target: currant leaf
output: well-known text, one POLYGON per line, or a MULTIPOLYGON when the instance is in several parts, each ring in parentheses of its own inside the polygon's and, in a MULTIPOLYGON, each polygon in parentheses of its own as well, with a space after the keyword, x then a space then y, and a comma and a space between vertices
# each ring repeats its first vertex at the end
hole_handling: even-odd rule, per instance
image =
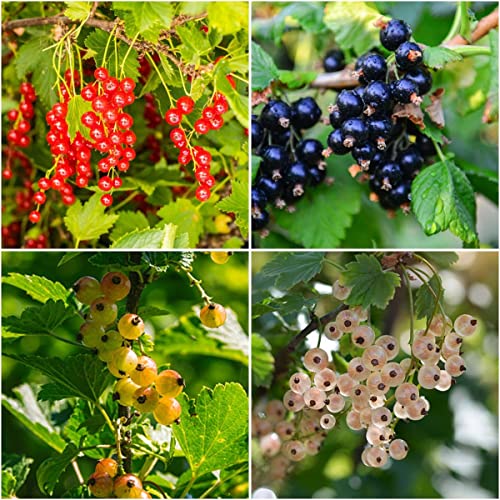
POLYGON ((251 69, 252 79, 252 90, 257 91, 262 90, 269 86, 271 82, 279 79, 279 71, 270 55, 265 52, 259 45, 252 41, 252 65, 251 69))
POLYGON ((17 273, 9 273, 9 276, 3 277, 2 282, 13 286, 25 292, 35 300, 44 303, 51 298, 54 301, 61 301, 66 304, 70 293, 61 283, 52 281, 42 276, 34 275, 24 275, 17 273))
POLYGON ((436 309, 436 296, 441 300, 439 293, 441 286, 441 280, 438 275, 433 275, 431 279, 427 281, 427 284, 422 284, 418 289, 416 293, 415 304, 415 314, 418 319, 426 317, 429 321, 440 309, 436 309), (431 292, 431 288, 432 290, 434 293, 431 292))
POLYGON ((274 358, 271 352, 271 346, 265 338, 257 333, 252 333, 252 383, 254 387, 270 387, 274 369, 274 358))
POLYGON ((232 193, 217 204, 217 208, 226 213, 234 213, 236 216, 236 223, 240 229, 243 238, 247 238, 248 234, 248 220, 249 216, 248 199, 248 180, 244 178, 240 181, 234 180, 232 184, 232 193))

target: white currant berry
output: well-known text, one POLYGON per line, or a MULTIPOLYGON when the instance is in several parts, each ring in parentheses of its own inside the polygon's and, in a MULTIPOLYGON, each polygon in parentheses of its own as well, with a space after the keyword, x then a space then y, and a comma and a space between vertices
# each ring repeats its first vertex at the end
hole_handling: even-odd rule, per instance
POLYGON ((441 348, 437 345, 436 345, 431 355, 422 361, 425 365, 437 365, 441 358, 441 348))
POLYGON ((278 435, 282 441, 290 440, 293 436, 295 432, 295 427, 293 423, 291 422, 286 421, 282 421, 277 423, 275 427, 275 431, 278 435))
POLYGON ((329 368, 325 368, 314 375, 314 382, 316 387, 326 392, 332 391, 335 387, 337 377, 335 372, 329 368))
POLYGON ((324 391, 315 387, 312 387, 305 392, 303 396, 306 406, 315 410, 319 410, 325 406, 326 394, 324 391))
POLYGON ((416 401, 409 404, 405 406, 405 408, 408 418, 415 421, 421 420, 423 418, 427 415, 429 410, 429 406, 428 401, 421 397, 416 400, 416 401))
POLYGON ((354 380, 358 381, 362 381, 366 379, 370 373, 369 369, 365 365, 361 357, 355 357, 349 362, 348 367, 348 373, 350 377, 354 380))
POLYGON ((302 435, 310 435, 321 431, 321 428, 319 423, 319 419, 302 419, 299 424, 299 434, 302 435))
POLYGON ((336 394, 334 393, 329 395, 328 394, 328 398, 327 409, 332 413, 337 413, 343 410, 345 406, 345 400, 340 394, 336 394))
POLYGON ((412 352, 414 356, 423 361, 430 358, 434 355, 436 345, 434 337, 429 335, 425 335, 419 337, 414 340, 412 347, 412 352))
POLYGON ((277 433, 274 432, 261 437, 259 441, 259 445, 262 452, 265 456, 271 457, 276 455, 280 452, 281 446, 281 442, 280 438, 277 433))
POLYGON ((371 407, 366 407, 359 411, 359 414, 360 422, 363 428, 367 428, 371 425, 372 421, 372 411, 371 407))
POLYGON ((399 363, 393 362, 389 362, 382 368, 381 375, 382 381, 389 387, 396 387, 404 382, 405 376, 405 371, 399 363))
POLYGON ((303 361, 304 367, 308 370, 314 372, 318 372, 323 369, 327 367, 328 363, 328 354, 323 350, 319 348, 312 348, 305 353, 303 361))
POLYGON ((392 413, 387 407, 381 407, 376 409, 372 410, 371 416, 371 420, 374 425, 381 428, 385 427, 389 425, 392 419, 392 413))
POLYGON ((367 348, 364 352, 362 356, 363 361, 365 365, 369 370, 374 371, 381 370, 387 361, 387 355, 385 349, 380 346, 374 345, 367 348))
POLYGON ((252 418, 252 431, 254 435, 258 437, 266 435, 272 432, 273 426, 271 422, 267 419, 261 418, 252 418))
POLYGON ((294 392, 299 393, 297 394, 302 394, 311 387, 311 381, 309 375, 301 372, 296 372, 290 377, 289 382, 290 389, 294 392))
POLYGON ((438 383, 435 388, 436 389, 442 392, 449 390, 453 382, 453 379, 451 375, 445 370, 440 370, 440 379, 438 383))
POLYGON ((353 408, 359 411, 364 408, 369 407, 369 400, 370 392, 366 386, 362 385, 356 385, 352 390, 350 395, 352 402, 353 408))
POLYGON ((338 280, 336 280, 333 284, 332 291, 333 297, 337 299, 338 300, 343 301, 347 299, 351 292, 352 288, 353 287, 348 287, 344 285, 338 280))
POLYGON ((443 316, 442 314, 436 314, 432 319, 429 325, 428 329, 428 333, 437 337, 440 337, 450 332, 452 328, 452 323, 451 319, 447 316, 443 316))
POLYGON ((304 398, 303 396, 294 392, 290 390, 284 394, 283 403, 285 407, 288 411, 297 412, 303 409, 305 405, 304 398))
POLYGON ((330 414, 321 415, 320 424, 323 429, 328 430, 332 429, 336 424, 336 420, 334 416, 330 414))
POLYGON ((351 338, 353 344, 358 347, 364 349, 368 347, 373 344, 375 338, 375 334, 372 328, 368 326, 364 325, 359 325, 352 331, 351 338))
POLYGON ((456 377, 460 376, 464 373, 466 369, 465 362, 461 356, 457 355, 453 355, 446 360, 445 365, 445 369, 452 377, 456 377))
POLYGON ((460 349, 461 345, 463 342, 463 337, 462 337, 455 332, 452 331, 445 336, 444 341, 445 345, 451 349, 460 349))
POLYGON ((393 409, 394 414, 397 418, 402 419, 407 419, 408 417, 405 407, 400 403, 397 401, 394 406, 393 409))
POLYGON ((396 399, 401 405, 406 406, 418 400, 419 396, 419 390, 414 384, 410 383, 404 383, 396 388, 395 395, 396 399))
POLYGON ((406 375, 410 369, 412 365, 412 359, 410 358, 404 358, 399 364, 400 366, 403 370, 406 375))
POLYGON ((387 453, 384 448, 378 447, 368 447, 365 456, 366 463, 371 467, 378 468, 382 467, 387 463, 388 457, 387 453))
POLYGON ((354 410, 352 410, 347 413, 346 418, 346 423, 349 428, 356 431, 361 430, 363 427, 360 420, 360 413, 354 410))
POLYGON ((345 396, 349 396, 353 388, 353 387, 357 385, 357 382, 353 379, 352 379, 348 373, 344 373, 337 378, 337 386, 339 390, 341 395, 345 396))
POLYGON ((457 345, 454 347, 450 347, 443 343, 443 345, 440 353, 441 355, 445 360, 455 355, 460 355, 460 350, 461 346, 457 345))
POLYGON ((389 391, 390 387, 384 383, 382 376, 380 372, 372 372, 368 378, 367 377, 366 385, 372 395, 384 395, 389 391))
POLYGON ((297 440, 294 440, 285 442, 282 446, 282 450, 285 456, 291 460, 296 462, 300 461, 304 458, 306 454, 305 447, 303 443, 297 440))
POLYGON ((310 456, 314 456, 318 454, 321 449, 322 440, 319 436, 315 436, 305 440, 304 445, 305 450, 306 454, 310 456))
POLYGON ((467 314, 463 314, 456 318, 454 324, 454 328, 457 334, 463 337, 467 337, 473 335, 477 329, 478 325, 477 319, 472 316, 467 314))
POLYGON ((345 333, 349 333, 353 331, 359 324, 359 319, 357 315, 348 309, 340 312, 337 316, 335 321, 339 329, 345 333))
POLYGON ((267 418, 272 422, 277 422, 283 419, 286 414, 286 410, 282 402, 275 399, 270 401, 266 404, 265 411, 267 418))
POLYGON ((385 398, 384 395, 379 395, 371 394, 369 398, 369 404, 371 409, 375 409, 384 406, 385 402, 385 398))
POLYGON ((330 340, 338 340, 342 337, 343 333, 337 326, 336 322, 334 321, 333 321, 326 324, 323 330, 324 336, 330 340))
POLYGON ((373 425, 370 425, 366 432, 366 438, 369 443, 374 446, 378 446, 379 445, 388 443, 393 435, 393 431, 390 429, 385 427, 383 428, 373 425))
POLYGON ((395 358, 398 354, 400 349, 398 340, 394 337, 389 335, 383 335, 376 340, 375 345, 382 347, 385 351, 387 355, 387 360, 391 360, 395 358))
POLYGON ((389 453, 391 457, 395 460, 403 460, 407 456, 409 449, 407 443, 402 439, 395 439, 390 443, 389 448, 389 453))
POLYGON ((361 308, 363 307, 361 306, 354 306, 356 307, 351 307, 350 309, 358 318, 360 322, 364 322, 368 320, 369 313, 368 309, 361 308))
POLYGON ((438 366, 432 365, 423 365, 418 372, 418 381, 421 386, 426 389, 434 389, 438 385, 440 378, 440 370, 438 366))

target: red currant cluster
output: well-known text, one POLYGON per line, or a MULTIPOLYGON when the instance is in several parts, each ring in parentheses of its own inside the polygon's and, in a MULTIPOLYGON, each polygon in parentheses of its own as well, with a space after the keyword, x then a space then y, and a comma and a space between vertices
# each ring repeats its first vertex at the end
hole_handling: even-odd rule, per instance
POLYGON ((20 221, 14 221, 7 225, 2 225, 2 248, 15 248, 20 246, 21 232, 21 225, 20 221))
POLYGON ((92 495, 98 498, 110 498, 114 497, 123 498, 142 498, 147 499, 152 497, 143 487, 141 480, 135 474, 129 474, 119 475, 120 469, 119 465, 113 458, 104 458, 97 462, 94 473, 90 476, 87 482, 88 487, 92 495))
POLYGON ((20 86, 19 90, 22 97, 18 108, 8 111, 7 116, 8 120, 13 123, 13 127, 7 132, 7 139, 10 144, 18 147, 25 148, 29 146, 31 141, 30 137, 26 134, 30 131, 31 127, 30 121, 34 116, 33 102, 36 100, 36 96, 34 88, 29 82, 22 82, 20 86))
POLYGON ((195 165, 195 177, 199 185, 196 191, 196 198, 202 202, 207 201, 210 197, 210 190, 215 184, 215 178, 210 174, 211 154, 201 146, 192 146, 190 140, 194 132, 203 135, 212 130, 219 130, 224 124, 223 114, 227 112, 229 108, 226 97, 222 94, 216 93, 213 98, 210 105, 203 108, 201 117, 195 121, 191 132, 187 135, 182 123, 183 116, 188 115, 194 110, 195 104, 194 100, 188 96, 182 96, 177 100, 176 107, 168 110, 165 114, 165 121, 176 128, 171 130, 170 137, 175 147, 179 150, 178 161, 183 167, 193 161, 195 165))

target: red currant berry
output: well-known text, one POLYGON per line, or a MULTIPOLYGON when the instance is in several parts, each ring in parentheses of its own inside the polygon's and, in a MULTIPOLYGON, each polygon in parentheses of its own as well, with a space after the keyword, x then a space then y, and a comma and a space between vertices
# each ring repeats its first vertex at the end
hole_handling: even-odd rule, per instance
POLYGON ((117 145, 121 144, 122 142, 122 133, 118 131, 113 131, 109 136, 109 138, 112 144, 117 145))
POLYGON ((208 200, 210 198, 211 192, 210 194, 210 189, 204 185, 200 185, 196 190, 196 197, 200 202, 204 202, 208 200))
POLYGON ((221 116, 217 116, 210 120, 210 126, 212 130, 216 130, 220 129, 223 125, 224 124, 224 120, 221 116))
POLYGON ((179 128, 174 128, 170 133, 170 138, 174 144, 177 148, 181 148, 185 146, 187 144, 185 134, 183 130, 179 128))
POLYGON ((75 182, 78 187, 83 188, 87 186, 88 185, 88 181, 87 177, 79 175, 79 176, 76 177, 75 182))
POLYGON ((203 119, 198 119, 194 124, 194 129, 200 134, 206 134, 210 129, 210 124, 207 120, 203 119))
POLYGON ((112 104, 117 108, 123 108, 127 103, 126 97, 125 93, 121 92, 116 92, 113 96, 111 100, 112 104))
POLYGON ((117 166, 118 170, 122 172, 126 172, 129 168, 129 161, 126 159, 122 159, 118 161, 117 166))
POLYGON ((19 132, 17 130, 13 129, 11 129, 7 134, 7 138, 8 142, 15 144, 16 144, 20 136, 19 132))
POLYGON ((218 114, 223 114, 228 111, 229 107, 226 97, 222 94, 216 94, 215 100, 214 103, 214 107, 216 110, 218 114))
POLYGON ((64 180, 60 177, 56 175, 50 181, 50 185, 52 189, 59 191, 63 185, 64 184, 64 180))
POLYGON ((17 130, 22 133, 24 134, 28 132, 31 128, 31 127, 30 123, 26 120, 22 120, 18 123, 17 128, 17 130))
POLYGON ((67 114, 67 104, 65 103, 56 103, 52 108, 52 110, 56 116, 57 116, 61 118, 65 118, 67 114))
POLYGON ((12 122, 14 122, 17 118, 19 115, 19 111, 16 109, 12 109, 7 112, 7 119, 12 122))
POLYGON ((13 176, 13 172, 11 169, 7 168, 2 171, 2 177, 7 180, 11 179, 13 176))
POLYGON ((128 129, 132 127, 133 123, 133 118, 127 113, 120 113, 118 116, 117 122, 120 128, 124 129, 128 129))
POLYGON ((39 189, 44 191, 48 190, 51 186, 49 178, 43 177, 39 179, 38 184, 39 189))
POLYGON ((17 143, 18 146, 24 148, 28 147, 31 141, 30 137, 23 135, 19 137, 17 143))
POLYGON ((88 83, 81 91, 81 97, 86 101, 91 102, 98 95, 98 91, 95 85, 89 84, 88 83))
POLYGON ((102 67, 98 67, 94 72, 94 76, 96 80, 100 81, 104 81, 105 80, 109 77, 109 73, 108 72, 105 68, 102 67))
POLYGON ((94 112, 90 111, 88 111, 83 114, 81 118, 81 121, 83 125, 89 128, 96 126, 99 121, 98 117, 97 116, 94 112))
POLYGON ((116 91, 119 85, 119 83, 117 79, 113 77, 109 77, 103 81, 103 86, 106 93, 111 94, 116 91))
POLYGON ((215 180, 214 176, 210 175, 208 175, 204 183, 206 187, 211 188, 214 186, 216 181, 215 180))
POLYGON ((39 211, 33 210, 29 215, 29 220, 34 224, 38 223, 40 221, 41 217, 41 215, 39 211))
POLYGON ((123 156, 126 160, 131 161, 136 157, 136 154, 134 150, 133 149, 128 147, 128 148, 123 149, 123 153, 122 151, 123 156))
POLYGON ((108 176, 104 176, 99 179, 98 184, 99 189, 103 191, 109 191, 113 188, 113 183, 112 179, 108 176))
POLYGON ((177 108, 173 108, 168 110, 165 114, 165 121, 169 124, 174 126, 179 124, 181 122, 182 118, 182 114, 177 108))
POLYGON ((99 127, 94 127, 90 129, 90 133, 89 134, 91 138, 95 141, 99 141, 105 138, 105 133, 103 128, 99 127))
POLYGON ((120 83, 120 88, 126 93, 130 93, 134 90, 136 85, 133 79, 128 77, 123 79, 120 83))
POLYGON ((103 116, 103 120, 108 124, 114 124, 117 120, 119 115, 117 111, 112 108, 107 109, 102 115, 103 116))
POLYGON ((92 109, 96 112, 103 113, 109 109, 109 104, 107 100, 104 96, 97 96, 92 102, 92 109))
POLYGON ((231 74, 225 76, 227 80, 230 84, 233 89, 237 88, 236 87, 236 84, 234 78, 231 74))
POLYGON ((63 204, 68 205, 68 206, 74 204, 76 200, 76 198, 74 194, 65 194, 64 196, 63 194, 62 200, 63 204))
POLYGON ((100 200, 102 204, 106 207, 107 207, 111 206, 113 202, 113 198, 111 194, 104 194, 101 198, 100 200))
POLYGON ((113 188, 115 189, 119 189, 122 185, 122 179, 118 177, 116 177, 112 180, 113 188))
POLYGON ((131 145, 135 144, 136 140, 136 136, 134 132, 130 130, 127 130, 122 136, 122 142, 127 145, 131 145))
POLYGON ((215 117, 217 113, 214 107, 207 107, 203 110, 202 114, 203 118, 204 118, 209 121, 215 117))
POLYGON ((177 101, 177 109, 183 114, 189 114, 193 111, 195 103, 193 99, 191 97, 187 96, 181 96, 177 101))
POLYGON ((26 96, 26 95, 34 93, 34 89, 31 83, 27 82, 22 82, 20 85, 19 90, 20 94, 26 96))
POLYGON ((111 148, 112 145, 110 141, 106 138, 96 142, 93 146, 99 151, 105 153, 103 152, 108 152, 111 148))
POLYGON ((201 184, 204 184, 209 177, 210 177, 210 173, 208 169, 202 168, 198 168, 195 172, 195 177, 197 181, 201 184))
POLYGON ((84 147, 86 148, 82 148, 77 151, 77 158, 80 162, 85 163, 89 162, 91 158, 91 152, 88 148, 84 147))

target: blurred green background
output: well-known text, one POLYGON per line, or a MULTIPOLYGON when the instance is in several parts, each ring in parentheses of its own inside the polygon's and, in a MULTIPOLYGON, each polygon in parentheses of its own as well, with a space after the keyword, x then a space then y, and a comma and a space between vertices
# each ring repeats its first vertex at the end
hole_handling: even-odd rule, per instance
MULTIPOLYGON (((146 305, 169 310, 169 316, 145 317, 146 331, 155 338, 155 349, 151 356, 158 363, 172 363, 172 367, 182 374, 187 384, 186 393, 194 399, 204 386, 213 387, 218 383, 234 381, 248 388, 248 367, 237 361, 197 354, 193 350, 170 357, 162 356, 162 346, 169 343, 167 328, 177 326, 179 318, 193 312, 193 307, 203 305, 198 291, 189 285, 189 281, 185 274, 169 270, 156 281, 146 286, 140 300, 140 306, 146 305)), ((198 252, 193 267, 193 275, 203 281, 203 286, 214 301, 234 310, 244 331, 248 332, 248 256, 246 252, 237 252, 223 265, 215 264, 207 253, 198 252)), ((58 266, 64 252, 9 252, 2 255, 2 276, 13 272, 30 275, 37 274, 59 282, 69 289, 78 278, 89 275, 100 279, 106 272, 105 268, 93 266, 89 261, 94 252, 82 253, 63 265, 58 266)), ((42 496, 38 488, 34 471, 41 462, 50 456, 55 456, 54 451, 28 431, 8 412, 2 409, 2 428, 3 452, 23 454, 34 459, 32 470, 20 493, 20 497, 37 497, 42 496)), ((14 341, 4 339, 2 347, 3 352, 11 353, 36 354, 43 357, 63 357, 81 352, 78 347, 66 344, 45 336, 26 336, 14 341)), ((47 382, 43 375, 3 356, 2 361, 2 392, 10 397, 12 389, 24 383, 42 384, 47 382)), ((5 283, 2 287, 2 316, 19 315, 25 308, 36 303, 23 292, 5 283)), ((66 322, 56 333, 65 338, 75 340, 82 321, 66 322)), ((63 403, 54 407, 53 424, 57 426, 63 424, 68 416, 63 403)), ((87 478, 95 464, 93 460, 81 460, 82 472, 87 478)), ((65 480, 74 485, 75 477, 72 471, 68 470, 61 480, 63 492, 65 480)), ((183 464, 178 464, 180 472, 183 464)))
MULTIPOLYGON (((452 319, 465 312, 480 318, 481 330, 464 342, 464 355, 467 365, 467 371, 448 392, 423 391, 431 404, 430 414, 420 422, 399 423, 396 429, 398 436, 408 441, 410 451, 406 459, 399 462, 393 461, 381 470, 367 468, 361 464, 360 456, 366 441, 363 432, 355 432, 348 429, 343 418, 327 438, 319 454, 301 461, 281 484, 268 485, 254 484, 253 488, 264 486, 272 487, 280 498, 498 498, 498 254, 494 252, 460 252, 458 262, 451 267, 440 271, 445 291, 445 309, 452 319)), ((390 333, 400 339, 409 334, 409 312, 406 289, 399 290, 387 309, 382 311, 372 308, 372 318, 376 325, 385 325, 384 333, 390 333)), ((313 281, 314 287, 321 295, 315 313, 320 316, 332 310, 338 302, 331 298, 331 285, 339 274, 333 267, 324 265, 322 271, 313 281)), ((290 340, 292 333, 286 335, 272 334, 273 316, 268 314, 254 320, 252 331, 260 333, 270 342, 275 353, 290 340)), ((275 254, 267 252, 254 252, 252 262, 253 280, 256 274, 275 254)), ((294 318, 286 317, 292 326, 300 331, 309 321, 303 313, 294 318)), ((328 258, 344 264, 354 259, 354 253, 330 253, 328 258)), ((277 384, 267 396, 281 399, 286 389, 284 384, 277 384)), ((316 347, 318 336, 316 331, 307 338, 308 347, 316 347)), ((335 349, 334 343, 323 338, 320 346, 325 349, 335 349)))
MULTIPOLYGON (((467 58, 455 63, 447 64, 444 69, 433 73, 434 88, 446 88, 442 100, 445 119, 444 135, 451 141, 443 151, 454 153, 457 165, 463 168, 474 166, 494 172, 498 172, 498 122, 487 124, 482 123, 486 93, 491 77, 488 57, 481 56, 467 58)), ((330 30, 318 28, 326 2, 310 2, 311 9, 307 16, 297 19, 280 15, 288 6, 292 7, 296 2, 252 2, 252 37, 274 60, 279 69, 323 72, 322 61, 327 51, 336 45, 330 30), (274 34, 282 31, 282 22, 286 26, 280 43, 275 43, 274 34)), ((448 231, 427 237, 413 215, 406 216, 399 210, 394 219, 389 219, 385 210, 368 199, 369 190, 366 184, 363 189, 361 210, 356 213, 338 248, 462 248, 461 241, 448 231)), ((440 45, 452 25, 457 2, 403 2, 367 2, 385 16, 404 20, 411 25, 414 38, 420 43, 431 46, 440 45)), ((477 228, 482 245, 498 248, 498 205, 479 193, 477 197, 477 228)), ((354 182, 346 171, 352 164, 352 158, 336 156, 328 162, 328 174, 342 182, 354 182)), ((314 96, 323 111, 335 100, 336 93, 332 90, 313 92, 307 89, 290 92, 289 97, 294 100, 304 96, 314 96)), ((265 238, 256 240, 260 248, 293 248, 298 246, 289 240, 285 231, 273 233, 265 238)), ((499 6, 497 2, 470 2, 470 9, 478 21, 499 6)), ((325 144, 330 128, 319 124, 308 131, 307 136, 317 138, 325 144)), ((357 55, 346 49, 346 63, 355 61, 357 55)), ((479 44, 489 45, 486 36, 479 44)))

